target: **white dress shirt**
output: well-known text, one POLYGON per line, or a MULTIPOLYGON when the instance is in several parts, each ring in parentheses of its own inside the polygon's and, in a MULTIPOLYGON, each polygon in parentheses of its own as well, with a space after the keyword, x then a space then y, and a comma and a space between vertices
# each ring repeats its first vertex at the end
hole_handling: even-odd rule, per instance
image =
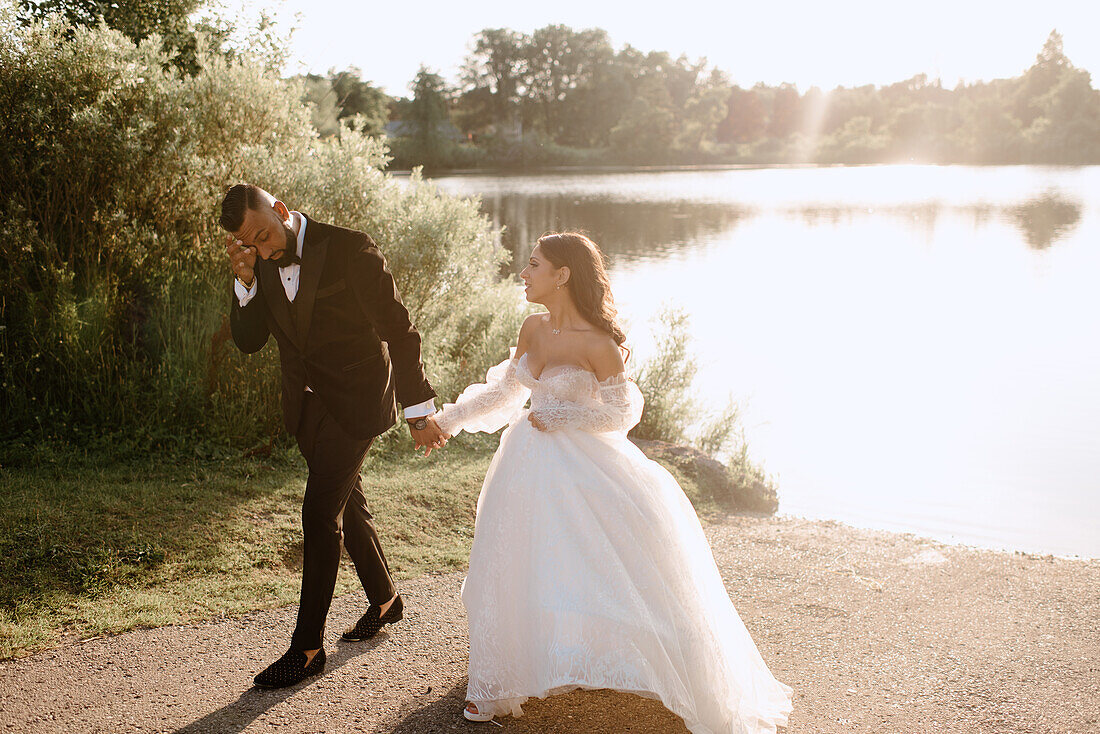
MULTIPOLYGON (((300 271, 300 264, 294 263, 279 269, 280 280, 289 301, 294 302, 298 291, 300 271)), ((307 221, 303 215, 296 211, 290 211, 290 226, 296 232, 297 246, 297 255, 300 259, 303 254, 305 233, 307 221)), ((234 291, 242 308, 248 304, 258 291, 258 277, 254 277, 251 288, 247 288, 238 280, 234 279, 234 291)), ((404 418, 410 419, 428 416, 435 413, 434 399, 430 399, 425 402, 404 408, 404 418)), ((312 392, 310 387, 306 386, 306 391, 312 392)))

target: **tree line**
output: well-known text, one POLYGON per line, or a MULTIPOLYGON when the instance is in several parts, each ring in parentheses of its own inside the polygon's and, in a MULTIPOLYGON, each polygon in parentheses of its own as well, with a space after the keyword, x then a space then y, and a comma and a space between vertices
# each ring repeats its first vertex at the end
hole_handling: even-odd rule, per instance
MULTIPOLYGON (((1061 34, 1052 30, 1031 67, 1018 77, 958 85, 951 90, 923 73, 891 85, 799 90, 793 84, 739 86, 721 69, 662 51, 645 52, 628 45, 616 51, 605 30, 549 25, 528 34, 505 28, 488 28, 477 33, 453 83, 423 67, 410 84, 410 96, 394 98, 366 80, 358 68, 300 77, 302 96, 322 137, 337 136, 346 127, 373 137, 387 136, 394 167, 428 166, 432 168, 606 164, 801 163, 879 163, 908 162, 994 164, 1007 163, 1100 164, 1100 93, 1093 88, 1089 71, 1075 67, 1064 53, 1061 34)), ((16 0, 17 16, 24 26, 58 14, 73 26, 106 24, 138 42, 157 33, 178 69, 198 74, 199 45, 222 46, 234 31, 232 18, 199 14, 201 0, 162 0, 107 3, 100 0, 16 0)), ((286 43, 268 43, 266 49, 250 49, 276 68, 285 60, 286 43)), ((262 17, 270 39, 272 20, 262 17)))
POLYGON ((411 97, 388 99, 354 70, 309 78, 307 99, 329 122, 318 129, 334 134, 339 117, 363 113, 380 132, 386 119, 402 123, 390 140, 397 164, 446 167, 573 164, 824 163, 1040 163, 1085 164, 1100 162, 1100 93, 1092 87, 1090 72, 1074 66, 1064 53, 1061 34, 1052 30, 1032 66, 1018 77, 946 87, 923 73, 891 85, 799 90, 793 84, 738 86, 724 70, 661 51, 643 52, 628 45, 617 52, 603 29, 577 30, 553 24, 528 34, 502 28, 477 33, 455 84, 423 67, 411 85, 411 97), (327 83, 334 108, 325 112, 322 97, 327 83))

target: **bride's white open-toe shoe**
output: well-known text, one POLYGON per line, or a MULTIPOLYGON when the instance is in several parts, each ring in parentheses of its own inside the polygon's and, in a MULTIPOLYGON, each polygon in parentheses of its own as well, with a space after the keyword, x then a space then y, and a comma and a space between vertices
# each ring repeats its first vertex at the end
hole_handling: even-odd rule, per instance
POLYGON ((466 719, 473 722, 486 722, 490 721, 494 718, 493 714, 487 714, 479 712, 475 703, 471 702, 467 702, 463 710, 463 714, 466 719))

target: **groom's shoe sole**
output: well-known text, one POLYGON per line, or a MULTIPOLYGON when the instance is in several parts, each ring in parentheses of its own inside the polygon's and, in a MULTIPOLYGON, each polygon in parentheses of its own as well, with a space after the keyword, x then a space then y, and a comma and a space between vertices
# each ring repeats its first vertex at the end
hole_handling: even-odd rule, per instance
POLYGON ((381 630, 384 625, 394 623, 403 619, 403 598, 399 594, 387 612, 379 618, 371 614, 378 608, 372 606, 349 631, 345 631, 340 638, 345 641, 356 642, 371 638, 381 630))

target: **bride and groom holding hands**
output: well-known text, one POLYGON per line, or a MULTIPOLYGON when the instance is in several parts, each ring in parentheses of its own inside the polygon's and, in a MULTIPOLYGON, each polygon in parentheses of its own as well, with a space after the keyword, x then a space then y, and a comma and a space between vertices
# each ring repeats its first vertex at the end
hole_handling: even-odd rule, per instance
POLYGON ((283 416, 309 466, 302 511, 304 554, 300 606, 289 650, 254 679, 259 687, 287 687, 324 670, 323 638, 343 541, 370 603, 364 615, 342 633, 345 640, 365 640, 403 617, 403 601, 394 584, 362 490, 360 467, 373 440, 397 422, 399 402, 417 447, 428 454, 460 431, 504 431, 479 495, 469 568, 461 593, 468 617, 470 647, 466 718, 475 722, 521 712, 524 700, 579 688, 608 688, 658 699, 695 733, 771 732, 788 721, 792 689, 773 678, 729 598, 695 512, 671 474, 642 454, 625 436, 641 417, 643 398, 623 365, 625 335, 618 323, 601 252, 588 237, 570 232, 540 237, 521 275, 527 300, 547 309, 526 319, 509 356, 439 412, 421 360, 421 342, 380 249, 366 233, 315 221, 250 184, 232 186, 222 202, 221 226, 231 234, 226 247, 235 278, 230 320, 234 342, 245 353, 257 352, 274 335, 280 351, 283 416))

